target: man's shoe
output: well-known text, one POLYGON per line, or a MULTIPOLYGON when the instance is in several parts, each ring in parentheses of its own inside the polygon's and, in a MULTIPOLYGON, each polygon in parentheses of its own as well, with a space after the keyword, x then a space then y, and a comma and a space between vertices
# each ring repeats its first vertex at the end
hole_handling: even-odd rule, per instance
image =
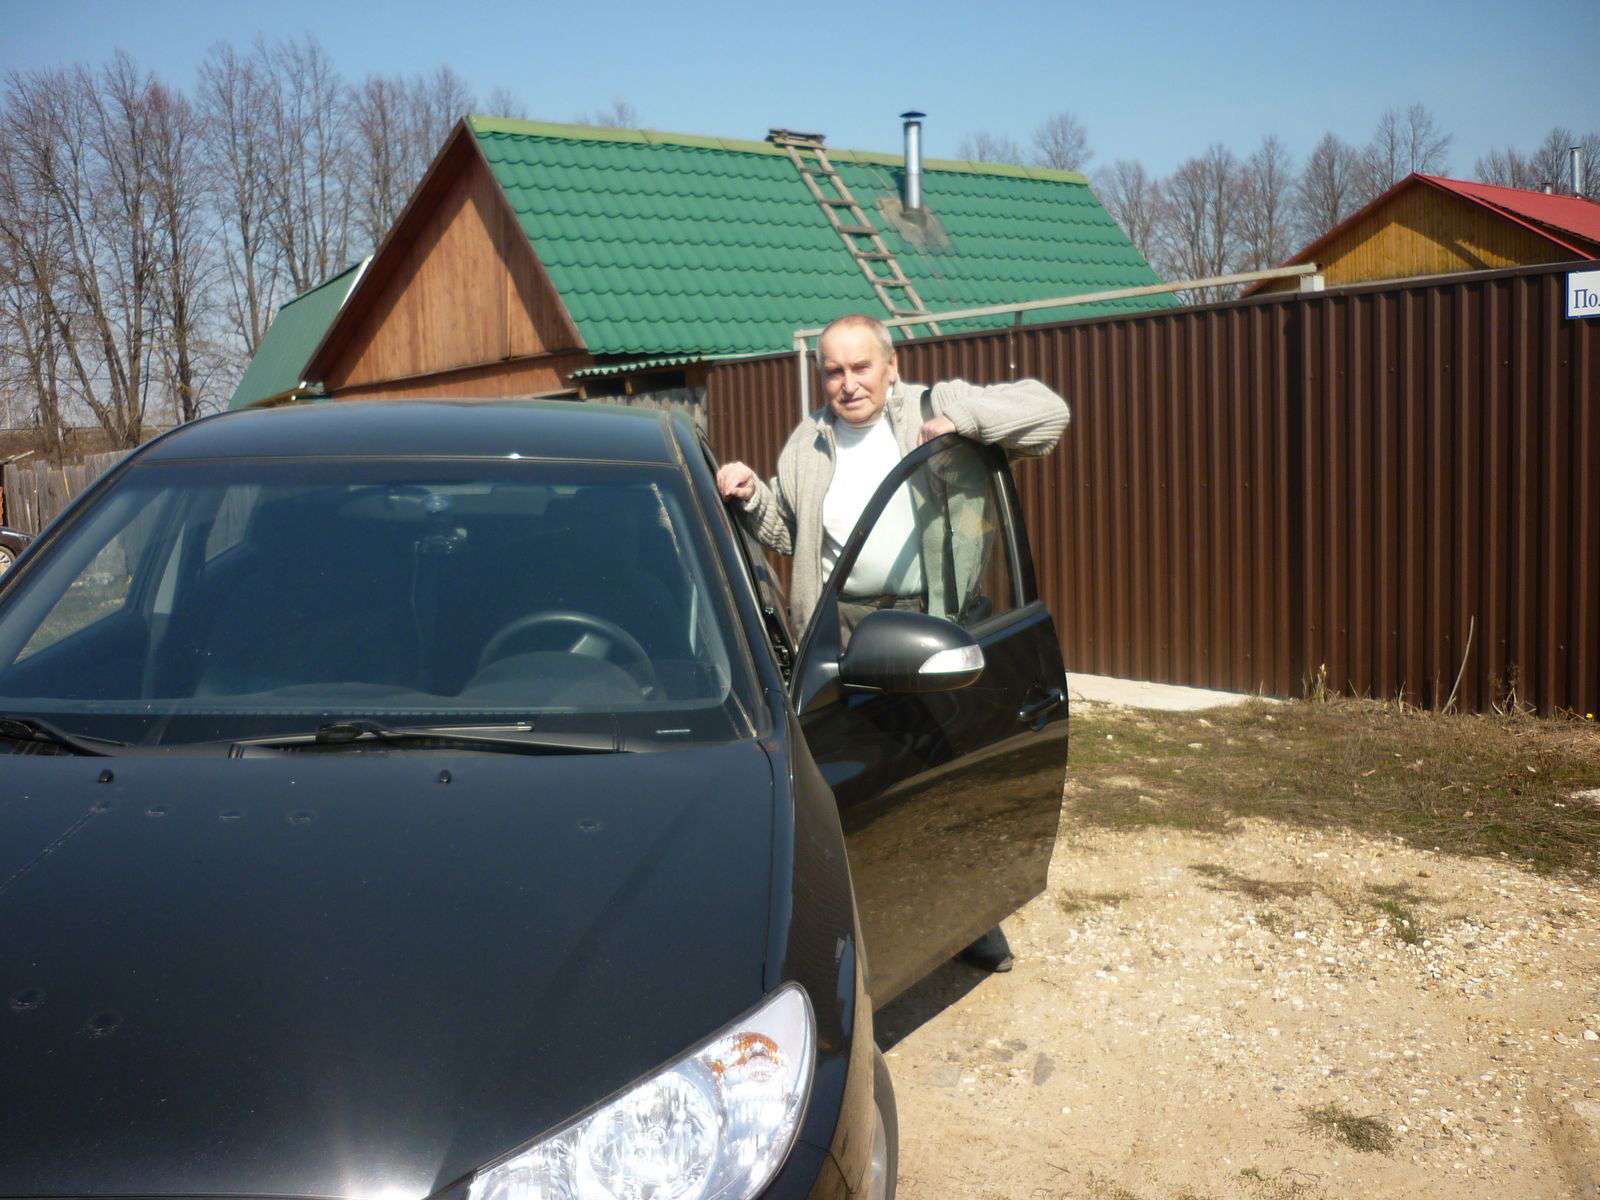
POLYGON ((995 926, 960 952, 957 957, 962 963, 993 973, 1011 972, 1014 966, 1014 958, 1004 933, 999 926, 995 926))

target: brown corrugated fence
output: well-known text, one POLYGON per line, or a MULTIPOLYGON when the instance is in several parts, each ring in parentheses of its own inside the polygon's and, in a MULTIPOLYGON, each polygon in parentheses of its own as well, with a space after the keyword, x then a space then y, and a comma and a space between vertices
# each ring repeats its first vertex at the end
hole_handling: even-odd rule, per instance
MULTIPOLYGON (((1057 453, 1016 469, 1043 592, 1057 618, 1069 669, 1136 678, 1298 696, 1321 679, 1329 689, 1443 706, 1483 709, 1515 699, 1545 711, 1600 712, 1600 322, 1563 316, 1567 266, 1482 273, 918 341, 900 348, 902 375, 912 380, 1042 378, 1072 400, 1074 421, 1057 453)), ((707 380, 710 440, 722 459, 740 458, 769 473, 799 406, 792 355, 714 366, 707 380)))

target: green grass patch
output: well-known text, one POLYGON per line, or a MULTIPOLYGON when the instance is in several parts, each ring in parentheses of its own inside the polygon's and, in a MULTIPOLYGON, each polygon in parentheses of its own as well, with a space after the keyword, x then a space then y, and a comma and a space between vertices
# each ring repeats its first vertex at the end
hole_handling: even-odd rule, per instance
POLYGON ((1425 928, 1420 918, 1414 910, 1395 899, 1380 899, 1373 905, 1388 918, 1388 925, 1396 938, 1407 945, 1420 946, 1425 939, 1425 928))
POLYGON ((1374 1153, 1388 1153, 1393 1147, 1393 1136, 1387 1124, 1379 1119, 1371 1116, 1357 1116, 1338 1105, 1326 1104, 1317 1106, 1303 1106, 1300 1110, 1304 1126, 1308 1131, 1339 1141, 1361 1152, 1374 1153))
POLYGON ((1123 892, 1092 892, 1081 890, 1067 889, 1057 893, 1057 902, 1061 912, 1069 917, 1118 905, 1131 898, 1131 893, 1123 892))
POLYGON ((1112 829, 1166 828, 1201 833, 1225 833, 1239 817, 1265 817, 1314 828, 1345 827, 1368 835, 1393 836, 1421 848, 1512 859, 1542 872, 1600 876, 1600 805, 1572 798, 1574 793, 1600 785, 1600 729, 1592 721, 1524 716, 1439 714, 1371 701, 1332 699, 1322 703, 1257 701, 1201 713, 1161 713, 1082 706, 1075 712, 1068 796, 1074 822, 1112 829))

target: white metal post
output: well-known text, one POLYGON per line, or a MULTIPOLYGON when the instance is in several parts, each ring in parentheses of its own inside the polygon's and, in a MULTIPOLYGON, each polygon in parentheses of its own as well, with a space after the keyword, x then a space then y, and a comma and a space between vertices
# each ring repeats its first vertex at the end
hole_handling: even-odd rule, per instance
POLYGON ((806 337, 798 333, 794 338, 798 375, 798 390, 800 406, 799 420, 804 421, 810 412, 809 393, 809 368, 806 337))

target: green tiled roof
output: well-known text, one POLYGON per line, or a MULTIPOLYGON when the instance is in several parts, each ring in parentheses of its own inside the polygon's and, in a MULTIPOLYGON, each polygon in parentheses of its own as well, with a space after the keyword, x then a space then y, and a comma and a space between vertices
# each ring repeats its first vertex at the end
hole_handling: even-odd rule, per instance
MULTIPOLYGON (((472 117, 469 126, 591 353, 599 355, 748 354, 788 349, 795 328, 817 326, 848 310, 884 314, 883 307, 782 148, 764 143, 472 117)), ((1078 173, 933 160, 924 163, 924 197, 949 239, 920 253, 879 210, 879 198, 898 199, 902 164, 899 156, 828 149, 829 158, 932 312, 1160 283, 1078 173)), ((1170 305, 1165 296, 1031 312, 1028 322, 1098 316, 1170 305)), ((1010 315, 944 323, 944 333, 1005 325, 1010 315)))
POLYGON ((361 274, 363 261, 289 301, 279 309, 229 402, 231 410, 286 396, 300 389, 306 364, 328 329, 361 274))

